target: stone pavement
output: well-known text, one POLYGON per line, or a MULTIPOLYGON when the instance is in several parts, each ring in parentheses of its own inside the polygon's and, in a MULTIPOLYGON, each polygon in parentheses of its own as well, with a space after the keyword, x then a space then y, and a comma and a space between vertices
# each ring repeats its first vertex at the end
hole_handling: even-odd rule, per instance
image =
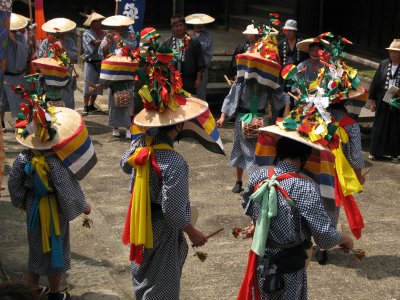
MULTIPOLYGON (((92 229, 82 228, 82 216, 71 222, 72 269, 63 280, 63 285, 69 288, 75 299, 103 299, 108 300, 133 299, 127 248, 121 243, 121 234, 129 198, 128 188, 129 176, 123 173, 118 165, 121 154, 129 147, 129 142, 123 138, 113 138, 105 114, 85 116, 85 122, 92 137, 98 158, 98 164, 81 183, 84 192, 93 209, 91 216, 93 223, 92 229)), ((229 231, 236 226, 245 227, 250 221, 244 216, 240 203, 240 196, 230 191, 234 183, 234 172, 227 164, 232 146, 232 124, 220 130, 227 157, 208 152, 193 141, 182 141, 174 147, 188 160, 190 171, 190 199, 200 210, 198 227, 207 234, 223 226, 225 231, 210 239, 201 251, 208 253, 208 259, 203 263, 193 256, 195 251, 190 249, 182 274, 181 296, 182 300, 212 299, 224 300, 235 299, 245 270, 250 241, 234 238, 229 231)), ((308 272, 309 299, 400 299, 400 246, 399 233, 400 165, 393 165, 387 161, 367 162, 371 168, 362 194, 356 196, 365 221, 365 228, 362 238, 356 242, 356 248, 365 248, 367 256, 358 264, 349 254, 344 254, 336 248, 330 251, 330 260, 327 266, 320 266, 312 260, 308 272)), ((7 186, 0 199, 0 261, 6 275, 0 270, 1 280, 5 280, 7 274, 10 279, 23 280, 26 268, 27 254, 25 214, 11 207, 7 186)), ((4 135, 6 152, 6 175, 16 155, 22 148, 15 140, 11 131, 4 135)), ((82 76, 78 81, 78 89, 75 94, 78 110, 82 108, 82 76)), ((98 105, 107 112, 107 102, 104 96, 99 98, 98 105)), ((363 143, 365 159, 368 151, 368 138, 363 143)), ((220 106, 216 105, 213 109, 217 118, 220 106)), ((78 74, 83 72, 78 65, 78 74)), ((340 218, 343 223, 344 212, 340 218)))

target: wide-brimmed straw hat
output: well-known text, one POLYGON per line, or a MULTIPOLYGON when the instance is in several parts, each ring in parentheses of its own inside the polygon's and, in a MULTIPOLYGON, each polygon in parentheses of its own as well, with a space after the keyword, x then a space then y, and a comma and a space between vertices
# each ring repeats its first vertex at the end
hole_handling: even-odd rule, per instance
POLYGON ((247 26, 245 31, 241 32, 244 34, 247 34, 260 35, 260 34, 258 30, 254 25, 255 24, 251 24, 247 26))
POLYGON ((134 121, 136 125, 146 127, 161 127, 173 125, 181 123, 195 118, 199 116, 203 113, 208 109, 208 105, 205 101, 192 97, 188 97, 185 105, 181 105, 174 111, 169 108, 165 108, 164 112, 159 112, 158 110, 144 109, 136 115, 134 121))
POLYGON ((388 48, 385 49, 395 51, 400 51, 400 39, 394 39, 388 48))
POLYGON ((192 14, 185 17, 186 22, 187 24, 196 25, 208 24, 214 22, 215 20, 214 18, 206 14, 198 13, 194 14, 192 14))
POLYGON ((115 15, 106 18, 101 22, 103 26, 118 27, 125 27, 134 24, 134 20, 126 16, 120 15, 115 15))
POLYGON ((286 137, 288 138, 304 144, 311 147, 311 148, 319 150, 330 150, 320 144, 314 143, 310 140, 307 138, 300 136, 297 131, 289 130, 285 130, 276 125, 272 125, 270 126, 264 127, 259 129, 259 131, 264 132, 265 132, 269 135, 276 138, 286 137))
POLYGON ((28 18, 25 17, 21 15, 13 13, 11 13, 10 22, 10 30, 13 31, 19 30, 25 28, 28 24, 28 18))
POLYGON ((79 128, 81 124, 81 120, 82 116, 74 110, 64 107, 54 107, 54 114, 56 121, 52 126, 56 131, 56 135, 52 140, 42 141, 36 131, 23 138, 17 131, 16 138, 19 143, 26 147, 31 149, 42 150, 48 150, 64 141, 74 135, 74 134, 79 128))
POLYGON ((315 38, 310 38, 303 40, 297 43, 296 46, 298 50, 309 53, 309 45, 313 43, 319 43, 323 46, 325 46, 329 45, 329 42, 323 39, 316 41, 315 38))
POLYGON ((48 21, 42 25, 42 30, 48 33, 58 33, 67 32, 72 30, 76 28, 76 23, 66 18, 55 18, 48 21))
POLYGON ((294 30, 296 31, 298 30, 297 25, 297 21, 290 19, 288 19, 285 23, 285 24, 282 29, 290 30, 294 30))
POLYGON ((93 12, 89 15, 88 16, 86 20, 83 24, 84 26, 88 26, 89 27, 93 21, 102 20, 106 18, 106 17, 102 15, 95 12, 93 12))

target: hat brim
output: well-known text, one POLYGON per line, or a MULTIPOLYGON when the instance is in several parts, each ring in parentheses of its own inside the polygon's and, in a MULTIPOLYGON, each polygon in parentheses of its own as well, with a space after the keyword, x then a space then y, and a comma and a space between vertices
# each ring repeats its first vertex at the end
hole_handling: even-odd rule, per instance
MULTIPOLYGON (((314 38, 310 38, 301 41, 296 44, 297 49, 303 52, 309 52, 309 45, 313 43, 316 43, 314 38)), ((323 39, 322 38, 319 42, 325 46, 328 46, 330 43, 327 41, 323 39)))
POLYGON ((271 125, 271 126, 264 127, 259 129, 259 131, 264 132, 265 132, 269 135, 276 140, 280 139, 282 137, 286 137, 311 147, 312 148, 320 151, 325 150, 329 150, 329 149, 319 144, 317 144, 312 142, 308 139, 301 136, 297 133, 297 131, 288 130, 284 130, 279 127, 279 126, 275 125, 271 125))
POLYGON ((76 23, 68 19, 64 18, 56 18, 48 21, 42 25, 42 30, 48 33, 58 33, 67 32, 72 30, 76 28, 76 23))
POLYGON ((384 49, 394 51, 400 51, 400 49, 398 48, 393 48, 389 47, 384 49))
POLYGON ((185 18, 186 24, 195 25, 202 25, 211 23, 215 21, 216 20, 212 17, 208 15, 204 14, 193 14, 186 17, 185 18))
POLYGON ((69 137, 70 137, 79 129, 81 122, 82 117, 79 113, 74 110, 64 107, 55 107, 55 116, 57 120, 55 124, 52 125, 57 132, 54 138, 50 141, 41 141, 39 137, 34 133, 24 138, 18 134, 17 129, 16 130, 16 140, 22 145, 31 149, 42 150, 48 150, 57 145, 69 137))
POLYGON ((294 27, 289 26, 285 26, 281 29, 290 30, 298 31, 298 29, 294 27))
POLYGON ((131 25, 134 24, 134 20, 128 17, 120 15, 114 15, 116 16, 112 16, 105 18, 102 22, 101 21, 102 25, 112 27, 126 27, 131 25))
POLYGON ((185 105, 181 105, 174 111, 168 108, 167 108, 161 113, 155 110, 150 110, 144 109, 137 114, 134 120, 136 125, 150 128, 151 127, 161 127, 173 125, 178 124, 197 117, 203 113, 208 109, 208 105, 205 101, 192 97, 188 97, 190 98, 186 98, 187 101, 185 105))
POLYGON ((13 13, 11 13, 10 24, 10 31, 16 31, 25 28, 28 24, 28 18, 25 17, 21 15, 13 13))
POLYGON ((90 27, 92 22, 95 21, 97 21, 104 20, 106 17, 102 15, 97 13, 94 13, 90 15, 89 14, 87 20, 82 24, 85 26, 90 27))

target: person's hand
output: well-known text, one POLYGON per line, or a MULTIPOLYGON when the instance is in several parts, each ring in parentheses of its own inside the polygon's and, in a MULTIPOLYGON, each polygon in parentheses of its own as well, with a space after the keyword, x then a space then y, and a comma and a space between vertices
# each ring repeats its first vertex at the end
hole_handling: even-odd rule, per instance
POLYGON ((370 104, 370 108, 371 112, 375 112, 376 110, 376 101, 372 100, 371 100, 370 104))
POLYGON ((89 215, 91 212, 91 206, 92 205, 88 204, 84 212, 85 215, 89 215))
POLYGON ((204 234, 193 226, 193 225, 190 224, 186 226, 184 230, 187 234, 189 238, 192 243, 192 246, 197 247, 203 246, 207 241, 207 240, 204 234))
POLYGON ((255 225, 253 223, 249 225, 250 226, 245 227, 241 233, 243 235, 243 239, 252 238, 254 234, 255 229, 255 225))
POLYGON ((346 234, 344 234, 343 233, 342 238, 339 243, 339 246, 346 249, 351 250, 355 247, 354 246, 352 239, 346 234))
POLYGON ((224 124, 225 120, 225 116, 224 115, 220 115, 222 116, 216 121, 217 127, 222 128, 224 124))
POLYGON ((201 86, 201 79, 196 79, 194 83, 194 86, 196 90, 199 90, 201 86))

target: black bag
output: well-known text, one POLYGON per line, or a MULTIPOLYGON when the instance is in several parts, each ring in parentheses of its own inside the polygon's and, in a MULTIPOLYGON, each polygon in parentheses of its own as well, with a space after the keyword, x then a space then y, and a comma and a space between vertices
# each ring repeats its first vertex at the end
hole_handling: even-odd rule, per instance
POLYGON ((266 293, 270 293, 278 291, 283 289, 284 288, 284 284, 283 275, 276 264, 272 264, 269 268, 264 281, 263 287, 263 291, 266 293))
POLYGON ((85 59, 86 62, 92 65, 96 72, 100 73, 101 69, 101 64, 102 60, 91 60, 85 59))

